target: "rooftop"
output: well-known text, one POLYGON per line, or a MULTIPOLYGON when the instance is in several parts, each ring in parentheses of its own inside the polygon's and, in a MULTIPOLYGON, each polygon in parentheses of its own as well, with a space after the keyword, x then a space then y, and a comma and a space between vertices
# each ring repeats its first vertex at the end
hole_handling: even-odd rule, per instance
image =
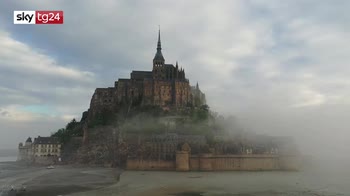
POLYGON ((60 144, 60 143, 57 137, 43 137, 37 136, 39 137, 34 139, 34 144, 60 144))

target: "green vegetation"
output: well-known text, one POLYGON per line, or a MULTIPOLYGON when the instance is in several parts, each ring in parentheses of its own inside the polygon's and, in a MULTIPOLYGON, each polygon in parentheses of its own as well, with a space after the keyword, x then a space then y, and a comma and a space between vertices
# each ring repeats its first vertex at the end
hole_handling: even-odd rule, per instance
POLYGON ((64 144, 68 142, 72 137, 83 136, 83 132, 82 127, 80 122, 78 122, 74 119, 72 119, 66 126, 65 128, 62 128, 58 130, 54 133, 52 133, 51 137, 58 137, 60 141, 60 142, 64 144))
POLYGON ((116 114, 110 110, 105 109, 100 112, 96 114, 95 113, 95 118, 89 121, 88 126, 90 128, 96 127, 99 126, 104 126, 113 124, 116 120, 116 114))
MULTIPOLYGON (((106 109, 94 114, 94 118, 88 120, 86 113, 83 121, 88 122, 88 128, 102 127, 109 126, 115 127, 119 130, 124 133, 160 134, 168 132, 176 132, 181 134, 196 135, 204 135, 209 139, 213 138, 213 132, 219 132, 216 130, 223 130, 223 127, 217 123, 215 123, 217 114, 210 112, 208 105, 203 105, 199 107, 188 107, 178 111, 171 110, 169 111, 163 111, 163 109, 157 106, 145 106, 131 107, 125 106, 119 109, 118 113, 111 110, 106 109)), ((61 128, 51 135, 57 137, 63 143, 67 143, 72 137, 83 136, 83 131, 82 124, 74 119, 68 123, 65 128, 61 128)))
POLYGON ((208 121, 210 114, 209 110, 209 106, 207 105, 203 105, 197 108, 193 108, 191 111, 191 120, 195 123, 206 121, 208 121))
POLYGON ((160 123, 150 119, 149 120, 137 123, 138 122, 131 121, 127 122, 120 126, 120 130, 125 133, 133 133, 152 134, 159 134, 164 133, 167 129, 166 125, 160 123))

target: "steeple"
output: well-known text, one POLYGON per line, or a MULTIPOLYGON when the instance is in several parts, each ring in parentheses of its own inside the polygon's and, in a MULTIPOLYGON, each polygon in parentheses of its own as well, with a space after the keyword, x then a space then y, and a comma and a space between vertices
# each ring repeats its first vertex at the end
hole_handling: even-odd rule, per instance
POLYGON ((157 50, 157 51, 162 49, 161 46, 160 34, 160 30, 159 28, 158 37, 157 50))
POLYGON ((165 59, 164 58, 161 51, 162 50, 161 46, 160 31, 160 27, 159 29, 158 36, 157 51, 153 60, 153 63, 156 64, 164 64, 165 59))

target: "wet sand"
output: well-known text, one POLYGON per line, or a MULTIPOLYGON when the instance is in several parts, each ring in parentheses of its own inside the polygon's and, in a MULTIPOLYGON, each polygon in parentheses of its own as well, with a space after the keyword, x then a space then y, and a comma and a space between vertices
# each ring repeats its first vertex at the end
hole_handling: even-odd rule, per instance
POLYGON ((122 174, 120 183, 102 189, 75 194, 71 194, 75 196, 109 195, 132 196, 142 195, 159 196, 167 195, 182 196, 205 196, 209 195, 216 196, 228 196, 232 195, 251 196, 255 195, 262 196, 274 196, 281 195, 294 196, 298 195, 313 196, 350 195, 339 190, 337 186, 331 187, 327 183, 317 182, 321 184, 318 184, 311 181, 306 182, 306 178, 302 179, 303 176, 297 173, 273 172, 238 172, 216 173, 201 173, 194 172, 186 173, 164 172, 140 172, 128 171, 122 174))
POLYGON ((122 173, 119 183, 101 189, 72 194, 70 196, 86 196, 105 195, 128 196, 138 196, 142 195, 151 196, 342 196, 346 196, 350 195, 350 188, 348 184, 350 181, 350 172, 347 170, 338 170, 338 168, 333 168, 333 170, 322 170, 311 168, 309 170, 296 172, 285 172, 281 171, 269 172, 185 172, 153 172, 127 171, 122 173))
POLYGON ((82 196, 108 195, 123 196, 192 196, 306 196, 331 196, 350 195, 350 172, 347 167, 342 169, 338 166, 328 165, 333 167, 327 169, 311 167, 309 169, 297 172, 284 172, 280 171, 268 172, 158 172, 126 171, 121 174, 119 183, 117 175, 121 173, 119 169, 105 168, 62 166, 58 166, 54 169, 46 169, 46 167, 28 167, 21 165, 0 163, 0 188, 7 184, 13 184, 17 186, 25 185, 28 190, 17 195, 32 196, 55 196, 59 195, 82 196))
POLYGON ((0 163, 0 196, 6 196, 11 186, 14 186, 17 190, 26 187, 26 191, 18 191, 17 195, 24 196, 46 196, 65 195, 71 193, 97 189, 117 183, 117 175, 121 172, 117 169, 91 167, 55 166, 55 169, 48 169, 45 167, 38 167, 28 166, 21 164, 7 162, 9 163, 0 163), (1 189, 4 192, 1 194, 1 189))

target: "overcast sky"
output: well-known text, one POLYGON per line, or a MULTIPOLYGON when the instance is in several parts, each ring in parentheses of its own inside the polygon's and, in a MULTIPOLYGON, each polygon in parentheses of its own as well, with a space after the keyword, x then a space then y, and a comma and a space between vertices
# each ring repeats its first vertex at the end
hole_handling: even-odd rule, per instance
POLYGON ((309 143, 311 148, 329 152, 346 152, 350 150, 349 118, 350 106, 350 60, 349 15, 350 1, 344 0, 325 1, 315 0, 291 0, 287 1, 273 0, 209 1, 197 0, 145 1, 127 0, 123 1, 109 0, 100 1, 90 0, 61 0, 57 1, 43 0, 1 0, 0 6, 0 148, 16 148, 18 143, 30 136, 47 135, 65 125, 72 118, 81 119, 81 113, 87 109, 95 88, 113 86, 115 79, 129 77, 131 70, 151 70, 156 47, 158 26, 160 24, 163 53, 167 64, 177 62, 184 68, 192 86, 198 81, 201 89, 205 92, 211 109, 221 113, 235 115, 247 129, 276 135, 292 135, 303 144, 309 143), (13 25, 13 10, 64 10, 64 25, 13 25))

